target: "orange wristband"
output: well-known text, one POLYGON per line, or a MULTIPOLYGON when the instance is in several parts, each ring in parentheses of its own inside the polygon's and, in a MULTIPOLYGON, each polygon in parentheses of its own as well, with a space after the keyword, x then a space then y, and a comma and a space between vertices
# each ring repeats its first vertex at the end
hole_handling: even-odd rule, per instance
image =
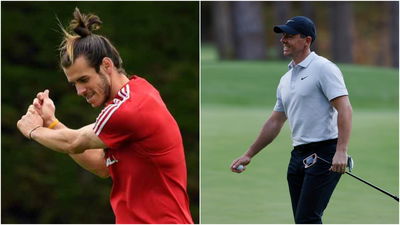
POLYGON ((59 122, 60 121, 56 119, 56 120, 51 123, 48 127, 49 129, 53 129, 59 122))

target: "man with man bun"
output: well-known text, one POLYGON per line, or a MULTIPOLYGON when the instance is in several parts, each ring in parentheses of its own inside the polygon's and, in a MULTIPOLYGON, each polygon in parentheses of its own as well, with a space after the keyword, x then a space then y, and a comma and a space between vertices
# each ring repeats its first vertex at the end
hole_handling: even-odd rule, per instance
POLYGON ((94 123, 75 130, 67 127, 55 118, 55 106, 49 95, 49 90, 38 93, 28 111, 17 123, 18 129, 28 138, 35 141, 52 150, 70 155, 74 161, 87 170, 103 178, 112 177, 113 185, 110 201, 116 218, 116 223, 145 223, 162 224, 177 223, 182 224, 193 223, 189 208, 189 201, 186 188, 187 184, 187 175, 183 144, 179 128, 175 120, 168 110, 159 93, 153 86, 144 79, 136 75, 129 78, 122 66, 122 61, 118 52, 107 38, 93 33, 102 23, 98 16, 91 14, 87 15, 83 14, 76 8, 68 30, 63 29, 64 39, 60 46, 60 63, 69 83, 75 86, 78 95, 83 96, 92 107, 104 107, 94 123))

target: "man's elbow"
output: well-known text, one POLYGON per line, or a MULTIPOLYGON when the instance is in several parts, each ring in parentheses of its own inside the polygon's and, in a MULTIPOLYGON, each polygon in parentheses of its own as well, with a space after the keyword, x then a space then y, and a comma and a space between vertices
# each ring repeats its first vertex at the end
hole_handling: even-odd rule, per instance
POLYGON ((67 154, 80 154, 82 153, 87 149, 85 148, 76 141, 73 141, 67 144, 66 145, 66 146, 64 150, 67 154))
POLYGON ((334 106, 339 114, 340 115, 344 115, 351 116, 353 111, 352 107, 349 101, 345 102, 342 102, 342 104, 338 104, 334 106))
POLYGON ((353 112, 352 105, 351 107, 350 101, 346 106, 346 110, 349 115, 351 116, 353 112))

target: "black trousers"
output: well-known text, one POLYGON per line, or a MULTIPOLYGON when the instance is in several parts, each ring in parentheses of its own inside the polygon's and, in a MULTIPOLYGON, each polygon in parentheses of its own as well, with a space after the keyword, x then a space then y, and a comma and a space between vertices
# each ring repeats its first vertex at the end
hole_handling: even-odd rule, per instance
POLYGON ((305 169, 303 163, 303 159, 316 152, 318 156, 331 162, 336 150, 337 139, 333 139, 325 141, 296 146, 291 153, 291 157, 288 168, 287 177, 295 223, 298 224, 322 224, 322 215, 341 176, 340 173, 329 171, 330 165, 320 160, 319 160, 311 167, 305 169))

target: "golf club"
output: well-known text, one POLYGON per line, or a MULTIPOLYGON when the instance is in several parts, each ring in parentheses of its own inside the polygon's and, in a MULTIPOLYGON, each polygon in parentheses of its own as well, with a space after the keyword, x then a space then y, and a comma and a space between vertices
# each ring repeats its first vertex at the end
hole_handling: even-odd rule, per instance
MULTIPOLYGON (((399 201, 399 197, 396 196, 374 185, 366 181, 361 178, 356 176, 351 173, 352 170, 354 165, 354 162, 350 155, 348 158, 347 167, 349 168, 349 172, 346 171, 345 173, 358 180, 374 188, 391 197, 397 201, 399 201)), ((303 163, 306 169, 312 166, 316 163, 317 159, 319 159, 328 164, 331 165, 331 162, 328 161, 320 157, 315 153, 313 153, 313 154, 307 157, 303 160, 303 163)))

